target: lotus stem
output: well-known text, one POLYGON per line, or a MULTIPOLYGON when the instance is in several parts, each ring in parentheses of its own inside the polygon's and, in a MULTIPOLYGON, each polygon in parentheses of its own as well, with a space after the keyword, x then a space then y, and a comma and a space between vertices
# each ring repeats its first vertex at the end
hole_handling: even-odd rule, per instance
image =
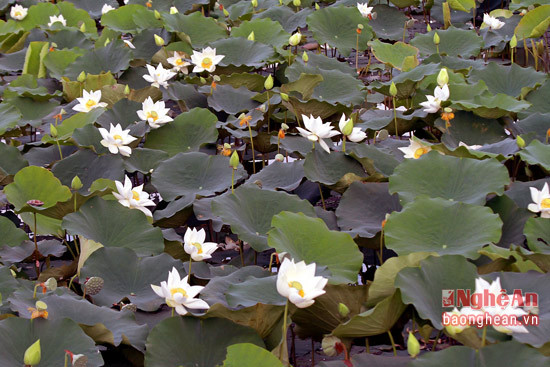
POLYGON ((486 344, 486 336, 487 332, 487 328, 486 324, 483 328, 482 337, 482 342, 481 346, 484 347, 486 344))
POLYGON ((379 256, 380 264, 382 267, 383 263, 383 255, 384 237, 384 230, 382 227, 380 238, 380 245, 379 256))
POLYGON ((369 354, 370 354, 370 347, 369 338, 367 337, 366 336, 365 341, 366 353, 369 354))
POLYGON ((346 137, 344 134, 343 138, 343 142, 341 143, 343 144, 342 148, 344 153, 346 153, 346 137))
POLYGON ((441 335, 443 330, 439 330, 439 331, 437 335, 432 348, 432 352, 436 350, 437 343, 441 335))
POLYGON ((174 317, 174 309, 176 308, 172 307, 171 310, 171 317, 174 317))
POLYGON ((34 254, 36 271, 37 275, 37 280, 40 275, 40 271, 39 260, 38 256, 39 253, 37 245, 37 216, 36 212, 33 212, 34 222, 34 230, 33 237, 35 248, 35 252, 34 254))
POLYGON ((58 151, 60 156, 60 160, 63 160, 62 150, 61 150, 59 141, 57 137, 55 139, 57 147, 58 147, 58 151))
POLYGON ((270 273, 272 269, 273 260, 274 258, 277 254, 278 253, 274 252, 270 255, 270 260, 268 269, 270 273))
POLYGON ((322 184, 318 183, 319 187, 319 189, 322 205, 323 209, 326 210, 325 202, 322 191, 321 185, 322 184))
MULTIPOLYGON (((288 315, 289 301, 287 300, 285 304, 284 314, 283 319, 283 341, 280 354, 280 361, 284 363, 285 363, 284 358, 284 354, 288 353, 287 340, 287 321, 288 315)), ((286 366, 290 366, 290 362, 286 361, 286 366)))
POLYGON ((232 173, 231 186, 231 191, 233 195, 234 193, 234 183, 235 169, 232 169, 232 173))
POLYGON ((267 119, 266 117, 267 123, 267 132, 269 135, 270 131, 270 102, 269 91, 266 91, 267 95, 267 119))
POLYGON ((359 53, 358 49, 359 45, 359 32, 357 32, 356 37, 356 52, 355 59, 356 67, 356 71, 359 72, 358 63, 359 53))
POLYGON ((394 339, 389 329, 387 332, 387 333, 389 337, 392 347, 394 356, 397 356, 396 346, 394 340, 394 339))
POLYGON ((395 134, 398 139, 399 137, 397 122, 396 110, 395 103, 395 97, 392 97, 392 101, 394 116, 395 134))
POLYGON ((245 265, 244 256, 244 249, 242 241, 239 241, 239 246, 241 262, 242 267, 246 266, 245 265))
POLYGON ((253 167, 253 171, 254 175, 256 173, 255 164, 255 156, 253 139, 251 126, 249 125, 251 124, 247 123, 249 131, 251 145, 252 157, 253 167))

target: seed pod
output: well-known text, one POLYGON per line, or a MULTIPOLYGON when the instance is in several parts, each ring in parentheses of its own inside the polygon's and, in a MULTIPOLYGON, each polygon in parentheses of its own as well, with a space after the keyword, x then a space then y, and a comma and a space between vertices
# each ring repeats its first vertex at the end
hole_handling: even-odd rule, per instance
POLYGON ((86 294, 91 295, 95 295, 99 293, 103 287, 104 283, 104 280, 100 277, 90 277, 84 284, 86 294))

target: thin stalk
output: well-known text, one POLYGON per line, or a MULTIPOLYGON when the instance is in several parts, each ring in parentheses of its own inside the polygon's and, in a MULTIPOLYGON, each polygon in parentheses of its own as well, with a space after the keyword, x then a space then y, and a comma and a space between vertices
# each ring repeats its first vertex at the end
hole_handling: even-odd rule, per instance
POLYGON ((254 175, 256 173, 255 164, 255 156, 253 139, 252 135, 252 131, 251 127, 249 123, 247 123, 249 131, 251 146, 252 155, 253 165, 253 171, 254 175))
MULTIPOLYGON (((283 342, 280 355, 280 361, 284 363, 284 356, 287 352, 288 347, 287 346, 287 322, 288 314, 289 302, 287 299, 285 306, 284 314, 283 319, 283 342)), ((286 365, 290 367, 290 364, 287 360, 286 365)))
POLYGON ((395 101, 395 97, 392 97, 392 101, 394 116, 395 134, 398 139, 399 137, 397 122, 396 112, 395 101))
POLYGON ((55 139, 58 149, 60 156, 60 160, 64 159, 63 158, 62 152, 61 150, 59 141, 57 137, 55 139))
POLYGON ((482 337, 482 346, 483 348, 486 344, 486 338, 487 328, 486 324, 483 328, 482 337))
POLYGON ((77 253, 78 256, 79 254, 80 256, 79 245, 77 241, 78 237, 76 234, 74 238, 75 249, 77 253))
POLYGON ((74 260, 75 258, 76 260, 76 257, 73 251, 70 247, 70 246, 64 237, 63 242, 66 246, 71 254, 74 260))
POLYGON ((66 352, 64 362, 64 367, 68 367, 68 355, 66 352))
POLYGON ((274 252, 270 255, 270 260, 268 269, 270 273, 272 269, 273 260, 274 258, 277 254, 278 253, 274 252))
POLYGON ((436 350, 437 343, 441 335, 443 330, 439 330, 439 331, 437 335, 432 348, 432 352, 436 350))
POLYGON ((269 91, 266 91, 267 95, 267 129, 268 135, 270 132, 270 102, 269 91))
POLYGON ((241 264, 243 268, 245 266, 244 255, 244 249, 242 241, 239 241, 239 246, 240 252, 241 264))
POLYGON ((322 191, 321 185, 319 182, 318 186, 319 184, 319 189, 322 205, 323 209, 326 210, 325 202, 324 197, 322 191))
POLYGON ((365 339, 366 353, 369 354, 370 354, 370 346, 369 339, 367 336, 365 339))
POLYGON ((34 229, 33 238, 35 247, 35 251, 34 255, 35 259, 35 264, 37 276, 37 279, 40 275, 40 269, 38 255, 39 253, 37 245, 37 217, 36 212, 33 212, 34 222, 34 229))
POLYGON ((358 64, 359 50, 358 52, 359 42, 359 33, 357 33, 356 38, 356 52, 355 59, 356 67, 356 71, 359 72, 358 64))
POLYGON ((175 308, 173 306, 171 309, 171 317, 174 317, 174 312, 175 308))
POLYGON ((343 144, 342 148, 344 153, 346 152, 346 137, 344 134, 343 139, 343 144))
POLYGON ((380 265, 383 265, 383 255, 384 237, 384 230, 383 227, 381 231, 380 242, 380 248, 379 252, 380 256, 380 265))
POLYGON ((397 356, 396 346, 392 335, 390 331, 388 329, 387 333, 389 337, 393 350, 394 356, 397 356))
POLYGON ((291 48, 293 47, 289 46, 288 59, 289 67, 291 64, 291 52, 292 54, 291 48))
POLYGON ((514 64, 514 54, 515 48, 510 48, 511 50, 511 65, 514 64))

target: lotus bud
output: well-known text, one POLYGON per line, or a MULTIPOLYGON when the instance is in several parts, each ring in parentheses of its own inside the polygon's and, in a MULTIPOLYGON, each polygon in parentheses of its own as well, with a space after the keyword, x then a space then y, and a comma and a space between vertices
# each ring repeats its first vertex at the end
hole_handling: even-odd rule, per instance
POLYGON ((284 157, 283 155, 279 153, 279 155, 278 153, 275 157, 275 161, 282 162, 284 161, 284 157))
POLYGON ((255 8, 258 6, 258 1, 256 0, 251 0, 252 7, 255 8))
POLYGON ((392 80, 391 86, 390 84, 389 92, 392 97, 395 97, 397 94, 397 89, 395 84, 392 80))
POLYGON ((213 79, 215 82, 220 82, 221 80, 220 76, 216 75, 215 76, 214 74, 213 79))
POLYGON ((35 304, 35 306, 36 310, 40 311, 44 311, 47 310, 47 304, 45 302, 41 301, 37 301, 35 304))
POLYGON ((169 11, 170 14, 175 14, 179 13, 178 9, 174 6, 172 6, 169 11))
POLYGON ((353 123, 352 119, 349 119, 346 124, 342 130, 342 134, 346 136, 350 135, 353 131, 353 123))
POLYGON ((206 84, 206 79, 204 77, 200 77, 200 80, 201 84, 206 84))
POLYGON ((300 32, 298 32, 294 34, 289 38, 289 44, 292 46, 297 46, 301 41, 302 36, 300 32))
MULTIPOLYGON (((341 316, 345 318, 346 317, 349 315, 350 311, 350 309, 343 303, 339 303, 338 306, 338 311, 341 316)), ((351 122, 351 126, 353 126, 351 118, 346 126, 347 127, 351 122)), ((348 135, 350 134, 345 134, 348 135)))
MULTIPOLYGON (((13 277, 16 278, 17 276, 16 272, 12 269, 10 269, 10 271, 13 277)), ((1 293, 0 295, 1 297, 1 293)))
POLYGON ((287 101, 288 103, 289 99, 289 98, 288 94, 284 93, 281 92, 280 94, 281 98, 283 101, 287 101))
POLYGON ((419 354, 420 350, 420 345, 418 341, 414 335, 411 331, 409 331, 409 335, 407 343, 407 350, 410 356, 414 358, 419 354))
POLYGON ((267 111, 267 107, 265 103, 261 105, 257 108, 260 112, 265 113, 267 111))
POLYGON ((83 185, 79 177, 77 176, 75 176, 72 180, 71 184, 71 188, 74 190, 80 190, 83 186, 83 185))
POLYGON ((156 10, 154 10, 154 17, 158 20, 162 19, 161 18, 161 14, 156 10))
POLYGON ((301 5, 301 0, 293 0, 293 5, 296 7, 300 7, 301 5))
POLYGON ((514 34, 509 43, 511 48, 516 48, 517 46, 517 39, 515 34, 514 34))
POLYGON ((111 41, 109 38, 107 38, 104 43, 104 47, 108 45, 111 41))
POLYGON ((50 135, 54 138, 56 138, 58 136, 58 132, 56 127, 52 124, 50 124, 50 135))
POLYGON ((336 356, 342 351, 343 351, 341 339, 335 336, 325 336, 322 341, 322 345, 323 353, 327 355, 332 357, 336 356))
POLYGON ((236 151, 233 151, 233 152, 230 158, 230 162, 229 162, 231 167, 236 170, 238 168, 239 162, 239 157, 236 151))
POLYGON ((129 95, 131 91, 129 85, 126 85, 124 89, 124 93, 126 96, 130 96, 129 95))
POLYGON ((317 3, 315 3, 315 10, 319 10, 320 8, 319 4, 317 3))
POLYGON ((426 28, 426 29, 428 33, 432 31, 432 29, 430 25, 428 24, 426 28))
MULTIPOLYGON (((53 291, 57 289, 57 282, 55 278, 51 277, 49 278, 44 283, 44 284, 48 290, 53 291)), ((75 176, 75 178, 77 177, 79 176, 75 176)), ((74 179, 73 180, 74 182, 74 179)))
POLYGON ((155 34, 154 36, 155 44, 159 47, 160 47, 164 46, 165 42, 163 38, 155 34))
POLYGON ((285 131, 289 129, 289 127, 286 123, 282 123, 281 125, 281 129, 283 129, 285 131))
POLYGON ((85 33, 87 29, 86 30, 86 26, 85 23, 82 23, 80 27, 81 28, 79 28, 82 33, 85 33))
POLYGON ((516 142, 518 147, 521 149, 522 149, 526 146, 526 142, 525 141, 522 137, 518 135, 516 138, 516 142))
POLYGON ((449 76, 446 68, 442 68, 439 73, 437 77, 437 82, 440 87, 442 87, 447 84, 448 84, 449 80, 449 76))
POLYGON ((279 0, 279 5, 282 6, 283 5, 283 1, 281 0, 279 0))
POLYGON ((60 115, 62 115, 66 114, 66 111, 62 108, 60 111, 60 115))
POLYGON ((225 17, 229 17, 229 13, 224 7, 223 12, 223 13, 225 17))
POLYGON ((435 32, 433 38, 433 42, 435 45, 439 45, 440 43, 440 38, 437 32, 435 32))
POLYGON ((266 79, 264 83, 264 88, 267 90, 271 90, 273 87, 274 83, 272 75, 270 73, 266 79))
POLYGON ((251 41, 255 41, 255 37, 254 32, 253 30, 248 36, 247 39, 251 41))
POLYGON ((78 75, 77 80, 77 81, 81 83, 85 81, 86 79, 86 73, 87 72, 83 71, 78 75))
POLYGON ((307 63, 309 59, 308 55, 307 54, 305 50, 302 55, 302 61, 303 59, 304 63, 307 63))
POLYGON ((24 364, 27 365, 31 366, 35 366, 39 364, 41 359, 41 354, 40 339, 38 339, 35 343, 28 347, 24 354, 24 364))

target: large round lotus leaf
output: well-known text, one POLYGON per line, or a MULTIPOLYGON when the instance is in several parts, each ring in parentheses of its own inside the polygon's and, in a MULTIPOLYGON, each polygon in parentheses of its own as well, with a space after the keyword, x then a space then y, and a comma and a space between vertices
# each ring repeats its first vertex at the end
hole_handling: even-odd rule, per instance
POLYGON ((502 223, 497 214, 493 214, 489 208, 435 198, 422 197, 404 207, 402 212, 391 214, 385 227, 385 243, 388 248, 393 250, 400 255, 412 253, 418 251, 435 252, 441 255, 452 254, 458 254, 471 258, 476 258, 480 255, 476 252, 486 244, 498 242, 500 238, 502 223))
MULTIPOLYGON (((439 50, 441 54, 445 54, 451 56, 459 56, 466 58, 473 56, 476 57, 480 52, 483 45, 483 39, 472 30, 465 30, 451 27, 446 30, 437 30, 437 33, 440 38, 439 50)), ((428 33, 424 34, 417 33, 415 37, 411 40, 410 44, 418 48, 421 54, 426 55, 437 54, 436 46, 433 41, 434 31, 428 33)))
POLYGON ((271 6, 271 7, 264 11, 254 15, 254 18, 268 18, 272 20, 280 23, 286 32, 293 33, 297 28, 306 26, 306 19, 314 10, 310 8, 305 8, 299 11, 300 12, 295 12, 288 7, 271 6))
MULTIPOLYGON (((143 148, 137 148, 132 150, 131 156, 124 160, 124 167, 127 172, 139 172, 144 174, 148 174, 158 166, 162 161, 166 160, 169 156, 165 151, 159 150, 143 148)), ((148 135, 149 140, 150 135, 148 135)))
MULTIPOLYGON (((204 153, 194 152, 180 153, 169 159, 161 163, 152 175, 152 183, 158 190, 164 200, 171 201, 180 196, 194 195, 209 196, 224 191, 231 187, 232 169, 229 164, 229 158, 221 155, 209 155, 204 153)), ((246 174, 241 165, 235 173, 235 182, 243 178, 246 174)))
POLYGON ((181 261, 173 259, 170 255, 164 253, 158 256, 139 258, 134 251, 128 248, 103 248, 97 249, 87 260, 81 270, 80 278, 84 279, 95 276, 103 278, 105 282, 101 291, 96 295, 92 296, 95 304, 103 306, 109 306, 127 298, 140 309, 147 311, 155 311, 166 301, 154 293, 150 284, 159 285, 163 281, 167 281, 169 271, 174 267, 179 268, 181 276, 183 266, 181 261))
POLYGON ((369 45, 372 49, 374 56, 381 62, 399 70, 409 71, 419 64, 417 57, 419 51, 417 48, 400 41, 392 44, 381 42, 378 40, 369 41, 369 45))
POLYGON ((356 7, 327 7, 316 11, 307 17, 307 23, 309 28, 312 32, 315 39, 321 44, 326 43, 332 47, 338 48, 338 51, 345 56, 349 56, 352 49, 356 49, 357 35, 356 29, 358 24, 362 24, 364 28, 359 38, 359 51, 365 51, 368 41, 372 39, 373 34, 367 18, 362 17, 356 7))
POLYGON ((161 253, 164 248, 164 242, 161 230, 149 224, 145 215, 137 209, 129 209, 123 206, 116 201, 107 201, 98 197, 94 197, 81 206, 77 212, 66 215, 63 219, 62 227, 72 234, 78 234, 101 244, 106 247, 126 247, 131 249, 141 256, 161 253))
POLYGON ((234 308, 251 307, 260 303, 262 304, 283 306, 287 301, 287 299, 279 294, 276 287, 276 282, 277 276, 273 275, 268 277, 256 277, 250 276, 242 282, 238 283, 230 284, 225 292, 225 296, 229 307, 234 308))
POLYGON ((304 260, 308 264, 314 262, 319 266, 327 266, 332 275, 328 282, 333 284, 344 283, 356 283, 357 275, 362 263, 363 257, 357 246, 349 234, 336 231, 330 231, 321 219, 309 217, 301 213, 283 212, 273 217, 272 224, 273 229, 268 233, 268 246, 275 248, 277 252, 287 252, 296 261, 304 260))
MULTIPOLYGON (((10 263, 22 262, 29 257, 35 252, 35 247, 34 242, 27 240, 17 246, 4 246, 4 248, 0 249, 0 256, 5 264, 10 263)), ((60 257, 67 251, 67 247, 56 240, 43 240, 37 243, 38 250, 41 256, 46 257, 51 256, 56 257, 60 257)))
POLYGON ((185 15, 181 13, 173 14, 165 14, 163 17, 166 29, 170 32, 182 32, 190 38, 191 44, 195 47, 200 47, 209 46, 211 42, 227 37, 227 33, 221 25, 217 23, 215 19, 210 17, 206 17, 199 12, 194 12, 188 15, 185 15))
POLYGON ((92 1, 92 2, 85 0, 70 0, 76 7, 84 10, 89 13, 92 17, 97 18, 101 17, 102 13, 102 8, 104 4, 117 8, 118 4, 116 0, 106 0, 98 2, 92 1))
POLYGON ((423 319, 430 320, 433 326, 438 329, 443 329, 441 316, 443 312, 452 310, 452 308, 442 306, 442 290, 472 289, 475 288, 475 280, 477 276, 477 268, 463 256, 455 255, 438 257, 430 257, 421 261, 419 266, 415 267, 408 267, 401 270, 397 275, 395 279, 395 287, 400 289, 403 302, 407 304, 413 304, 419 315, 423 319))
POLYGON ((488 201, 487 205, 492 209, 494 213, 498 214, 503 222, 502 235, 499 241, 496 245, 504 248, 508 248, 513 244, 519 245, 524 243, 525 239, 524 232, 524 227, 527 220, 532 217, 533 213, 523 208, 519 208, 513 200, 505 195, 497 196, 488 201))
POLYGON ((203 320, 187 317, 172 317, 162 321, 153 328, 147 340, 145 359, 145 365, 149 367, 183 366, 206 367, 215 367, 220 365, 226 357, 226 350, 230 345, 242 343, 250 343, 262 347, 264 343, 253 329, 236 324, 226 319, 218 318, 211 318, 203 320))
POLYGON ((207 101, 207 97, 197 91, 197 86, 189 84, 185 84, 181 82, 171 82, 166 91, 167 96, 171 99, 179 102, 177 103, 185 107, 184 109, 188 110, 196 107, 200 107, 204 108, 208 107, 207 101))
POLYGON ((304 166, 304 171, 306 176, 309 180, 327 185, 333 185, 342 179, 345 175, 352 174, 360 178, 362 177, 366 177, 366 174, 359 162, 341 152, 337 152, 327 153, 317 144, 315 149, 306 156, 304 166))
POLYGON ((526 134, 532 132, 536 133, 535 134, 534 138, 541 141, 545 141, 547 133, 548 125, 548 121, 550 121, 550 113, 543 114, 539 113, 532 113, 527 117, 517 122, 516 126, 519 130, 520 134, 526 134))
POLYGON ((358 144, 351 147, 350 151, 352 156, 360 161, 367 170, 368 173, 373 174, 378 172, 387 177, 391 176, 393 174, 394 170, 400 163, 396 157, 388 150, 373 144, 369 145, 365 144, 358 144), (369 166, 372 166, 373 173, 369 170, 369 166))
POLYGON ((0 232, 2 235, 0 238, 0 247, 4 245, 15 246, 20 245, 22 241, 28 240, 28 235, 24 231, 17 227, 15 225, 11 220, 6 217, 0 215, 0 232))
POLYGON ((550 255, 550 218, 531 218, 526 221, 524 229, 524 234, 527 239, 527 243, 530 249, 535 252, 540 253, 546 254, 550 255))
MULTIPOLYGON (((96 108, 88 113, 78 113, 66 119, 60 124, 56 127, 57 131, 57 139, 61 141, 70 139, 74 133, 75 129, 81 128, 94 123, 106 110, 102 108, 96 108)), ((52 144, 56 144, 56 140, 49 135, 44 135, 41 141, 52 144)))
POLYGON ((268 61, 275 57, 275 52, 273 47, 259 42, 249 40, 242 37, 234 38, 223 39, 213 42, 209 45, 216 50, 217 54, 226 55, 221 61, 219 65, 228 66, 226 65, 261 67, 268 61))
POLYGON ((208 103, 210 107, 219 112, 222 111, 229 114, 237 114, 241 112, 246 112, 252 110, 260 104, 252 99, 256 94, 256 93, 249 91, 246 87, 234 88, 230 85, 219 85, 208 98, 208 103))
POLYGON ((27 16, 23 20, 16 22, 26 31, 27 31, 38 26, 46 28, 49 21, 49 17, 55 15, 63 15, 66 20, 67 27, 75 27, 79 28, 81 24, 85 24, 87 34, 93 34, 97 32, 95 22, 90 17, 88 13, 84 10, 75 8, 71 2, 61 2, 57 4, 45 3, 39 3, 29 7, 27 16))
POLYGON ((404 13, 393 7, 386 5, 376 5, 373 10, 377 15, 376 19, 371 20, 369 23, 376 35, 378 39, 385 39, 397 41, 402 39, 403 35, 403 31, 405 23, 409 18, 406 17, 404 13))
POLYGON ((0 143, 0 183, 7 183, 11 181, 11 176, 16 174, 22 169, 27 166, 28 166, 28 162, 23 158, 20 152, 16 147, 2 143, 0 143), (6 180, 7 182, 3 181, 6 180))
MULTIPOLYGON (((49 72, 50 76, 55 78, 61 80, 68 66, 73 63, 76 59, 86 53, 86 49, 82 48, 77 51, 61 50, 57 50, 50 52, 44 57, 43 61, 44 65, 49 72)), ((71 31, 74 32, 78 32, 78 34, 83 34, 78 31, 71 31)), ((88 38, 83 38, 86 40, 88 38)))
POLYGON ((306 64, 301 58, 295 59, 291 66, 285 70, 285 75, 292 80, 295 80, 299 79, 301 73, 320 73, 320 71, 327 71, 336 70, 351 76, 356 76, 356 70, 346 63, 341 62, 334 58, 327 57, 322 53, 319 54, 315 53, 308 53, 308 60, 306 64))
POLYGON ((306 200, 300 200, 297 196, 281 192, 263 190, 257 187, 251 186, 242 186, 235 190, 234 194, 222 196, 215 198, 212 202, 212 209, 214 214, 220 216, 225 223, 230 225, 232 232, 238 235, 240 239, 244 240, 257 251, 261 252, 268 249, 267 238, 267 233, 271 227, 271 221, 273 216, 280 213, 281 211, 300 212, 312 217, 316 216, 312 205, 306 200))
POLYGON ((397 290, 392 296, 386 298, 374 307, 353 317, 348 321, 341 324, 332 331, 332 334, 341 338, 345 337, 350 338, 374 336, 388 332, 401 316, 407 306, 402 303, 400 294, 397 290))
MULTIPOLYGON (((102 127, 108 129, 110 128, 110 124, 115 122, 125 129, 129 129, 138 120, 137 111, 142 109, 142 104, 137 102, 126 99, 122 99, 117 101, 114 105, 103 114, 97 118, 97 122, 102 127)), ((92 112, 96 110, 95 108, 92 112)))
POLYGON ((14 182, 4 188, 4 192, 9 202, 14 205, 16 211, 30 208, 27 202, 30 200, 39 200, 43 202, 43 205, 39 207, 31 207, 37 210, 42 210, 53 207, 59 202, 63 202, 69 200, 72 196, 69 188, 62 185, 60 181, 51 172, 44 168, 35 166, 30 166, 22 169, 14 176, 14 182))
POLYGON ((543 5, 531 10, 526 13, 522 18, 519 23, 514 32, 517 35, 518 39, 529 38, 537 38, 541 36, 545 33, 548 28, 550 24, 550 5, 543 5))
POLYGON ((550 112, 550 104, 547 103, 550 97, 550 83, 548 81, 536 90, 531 92, 527 95, 525 99, 532 104, 532 105, 527 112, 521 114, 521 117, 524 118, 535 112, 544 113, 550 112))
POLYGON ((470 74, 469 80, 476 82, 482 79, 493 94, 501 93, 516 97, 527 94, 528 91, 543 83, 546 77, 545 73, 537 72, 531 68, 523 68, 516 64, 509 66, 500 65, 494 62, 490 62, 483 70, 473 70, 470 74))
POLYGON ((22 119, 18 123, 19 126, 25 126, 27 123, 34 127, 40 126, 42 124, 42 120, 48 115, 53 112, 55 108, 60 104, 55 98, 48 101, 36 101, 31 98, 23 97, 14 97, 12 98, 5 98, 3 102, 15 107, 22 115, 22 119))
POLYGON ((17 108, 9 104, 1 103, 0 106, 0 135, 3 135, 7 131, 15 127, 21 118, 21 113, 17 109, 17 108))
POLYGON ((276 356, 265 349, 257 346, 257 345, 249 343, 241 343, 232 345, 227 348, 227 357, 223 363, 223 367, 256 367, 260 366, 265 367, 283 367, 283 364, 276 356))
POLYGON ((181 152, 198 151, 201 146, 206 143, 214 143, 218 137, 218 132, 216 128, 217 118, 214 114, 207 109, 199 108, 195 108, 177 116, 174 121, 150 132, 147 136, 146 142, 144 146, 145 148, 161 150, 167 152, 171 157, 181 152))
POLYGON ((539 165, 545 169, 546 171, 550 171, 550 144, 544 144, 537 140, 533 140, 528 146, 520 151, 519 154, 523 160, 533 165, 539 165))
POLYGON ((305 175, 303 167, 303 160, 297 160, 297 161, 286 163, 276 161, 270 164, 259 172, 251 176, 247 181, 247 185, 257 185, 264 190, 276 190, 278 189, 287 191, 291 191, 298 187, 305 175))
POLYGON ((444 120, 437 120, 436 125, 443 130, 442 142, 449 147, 453 148, 459 146, 459 143, 462 142, 468 145, 481 145, 495 143, 503 140, 507 136, 503 127, 497 120, 491 119, 484 119, 470 112, 462 111, 456 111, 451 126, 445 127, 444 120))
POLYGON ((22 366, 26 349, 40 339, 41 355, 40 363, 34 366, 39 367, 63 366, 65 357, 65 350, 69 350, 75 354, 84 354, 88 359, 87 367, 98 367, 104 365, 104 361, 93 340, 84 333, 77 323, 69 319, 47 320, 41 319, 29 320, 15 317, 11 317, 0 321, 0 343, 5 347, 0 349, 0 364, 4 366, 22 366))
MULTIPOLYGON (((452 107, 458 107, 468 111, 472 111, 482 117, 489 119, 495 119, 506 115, 510 112, 519 112, 531 106, 528 102, 518 100, 508 95, 499 93, 493 96, 489 91, 473 93, 473 85, 454 85, 450 87, 451 91, 452 107), (460 88, 463 91, 459 92, 460 88)), ((484 86, 484 82, 478 83, 484 86)))
POLYGON ((398 193, 401 203, 407 203, 413 201, 417 196, 424 195, 473 204, 485 204, 487 194, 494 193, 499 195, 503 194, 505 185, 509 185, 509 177, 507 168, 494 159, 480 160, 447 156, 434 152, 428 154, 420 159, 407 159, 397 167, 390 179, 390 193, 398 193))
POLYGON ((255 41, 275 47, 282 47, 287 44, 290 34, 285 31, 279 22, 268 19, 256 19, 249 21, 244 21, 237 27, 231 28, 231 37, 242 37, 247 38, 251 32, 254 32, 254 37, 255 41))
POLYGON ((143 6, 135 4, 129 4, 108 12, 108 13, 102 15, 101 20, 102 26, 107 27, 113 30, 126 33, 148 28, 149 27, 158 27, 162 26, 162 23, 155 19, 154 14, 143 6))
POLYGON ((119 40, 112 40, 107 46, 93 50, 76 59, 65 71, 65 76, 75 80, 81 72, 84 71, 88 74, 94 74, 94 75, 109 71, 114 74, 127 69, 131 58, 131 53, 128 47, 125 47, 123 42, 119 40))

